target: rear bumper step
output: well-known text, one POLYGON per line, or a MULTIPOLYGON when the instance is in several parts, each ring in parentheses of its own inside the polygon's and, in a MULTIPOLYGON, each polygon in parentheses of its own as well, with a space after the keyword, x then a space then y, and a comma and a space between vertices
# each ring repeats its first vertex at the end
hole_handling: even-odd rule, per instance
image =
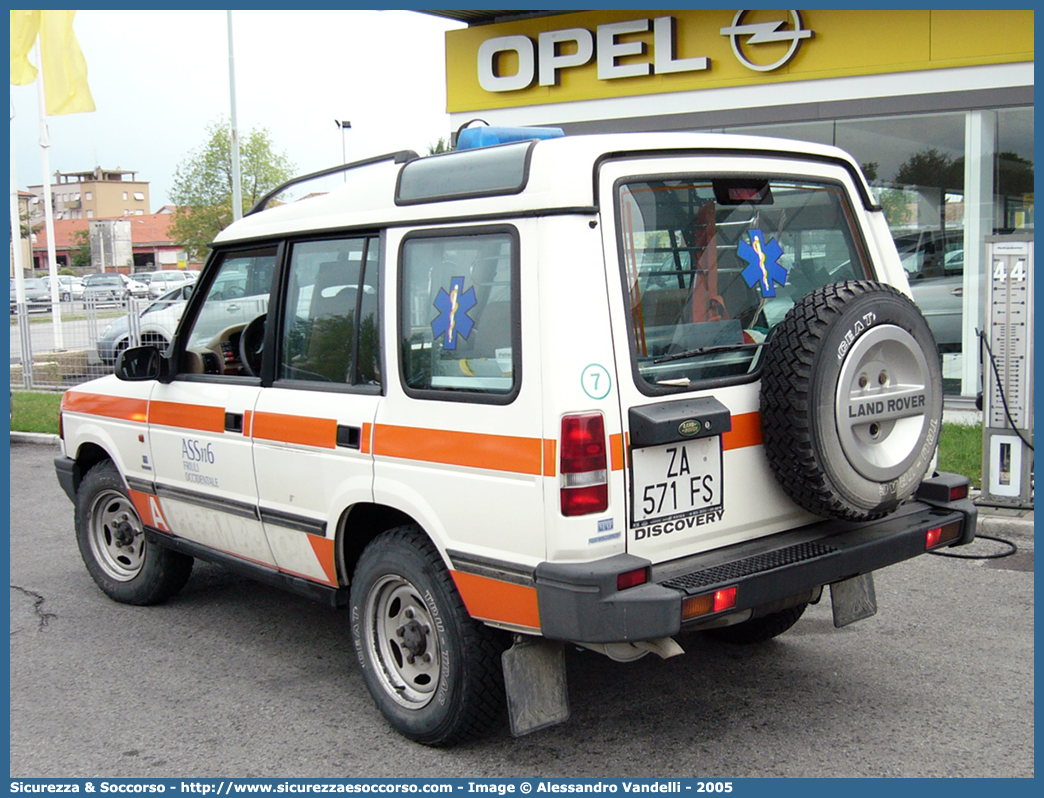
MULTIPOLYGON (((951 545, 968 544, 974 537, 977 510, 970 500, 945 503, 912 501, 884 519, 867 523, 824 521, 793 530, 653 566, 649 561, 626 553, 593 563, 577 564, 541 563, 535 570, 542 634, 547 638, 581 642, 623 642, 675 635, 683 628, 682 603, 687 598, 736 587, 734 602, 728 608, 729 613, 755 609, 924 554, 928 530, 956 524, 959 532, 951 545), (648 583, 622 590, 617 589, 617 575, 645 566, 648 570, 648 583)), ((694 620, 695 625, 722 615, 709 615, 694 620)))

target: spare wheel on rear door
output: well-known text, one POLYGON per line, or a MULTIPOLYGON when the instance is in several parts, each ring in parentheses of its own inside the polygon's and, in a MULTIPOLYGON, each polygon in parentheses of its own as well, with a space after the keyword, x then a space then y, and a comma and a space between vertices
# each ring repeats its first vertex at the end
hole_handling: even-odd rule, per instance
POLYGON ((939 353, 926 321, 912 301, 891 286, 869 281, 850 281, 823 286, 801 298, 774 330, 765 348, 760 407, 764 449, 777 478, 793 501, 816 515, 849 520, 867 520, 885 515, 914 493, 932 461, 938 441, 942 412, 942 380, 939 353))

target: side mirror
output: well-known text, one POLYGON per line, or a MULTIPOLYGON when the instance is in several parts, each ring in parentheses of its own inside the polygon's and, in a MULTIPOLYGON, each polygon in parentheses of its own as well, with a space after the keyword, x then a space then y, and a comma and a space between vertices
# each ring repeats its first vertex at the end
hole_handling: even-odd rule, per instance
POLYGON ((117 358, 114 369, 117 378, 124 381, 144 381, 160 379, 169 371, 169 360, 165 358, 159 349, 154 346, 139 346, 123 350, 117 358))
POLYGON ((194 286, 193 284, 188 284, 183 287, 182 291, 182 295, 185 300, 190 299, 192 295, 194 286))

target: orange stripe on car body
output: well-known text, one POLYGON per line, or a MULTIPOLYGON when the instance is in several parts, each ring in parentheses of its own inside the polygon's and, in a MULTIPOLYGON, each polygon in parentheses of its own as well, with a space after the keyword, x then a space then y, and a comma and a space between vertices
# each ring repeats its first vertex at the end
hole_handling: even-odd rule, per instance
POLYGON ((540 628, 539 611, 536 588, 502 581, 483 576, 457 571, 451 571, 454 581, 470 615, 478 619, 501 622, 536 630, 540 628))
POLYGON ((557 441, 553 439, 544 439, 543 443, 544 459, 544 476, 549 477, 553 477, 557 475, 557 441))
POLYGON ((63 396, 61 402, 61 411, 66 412, 73 412, 144 423, 148 420, 148 400, 112 396, 69 390, 63 396))
POLYGON ((337 423, 334 419, 315 418, 258 411, 252 414, 252 437, 274 441, 329 449, 336 449, 337 423))
POLYGON ((360 452, 363 454, 370 454, 372 450, 371 442, 372 440, 373 424, 367 422, 362 424, 362 430, 360 444, 360 452))
POLYGON ((611 471, 620 471, 624 469, 625 458, 624 457, 624 443, 622 434, 610 434, 609 442, 611 465, 611 471))
POLYGON ((315 554, 317 559, 323 570, 327 580, 332 585, 337 586, 337 581, 334 550, 334 540, 310 534, 306 536, 315 554))
POLYGON ((431 429, 424 429, 378 424, 375 429, 374 454, 382 456, 540 476, 543 471, 544 443, 542 439, 431 429))
POLYGON ((762 435, 760 421, 760 416, 758 412, 749 413, 732 416, 732 430, 722 435, 723 450, 728 450, 754 446, 762 444, 762 435))
POLYGON ((253 413, 249 410, 245 410, 243 414, 243 428, 242 430, 244 437, 252 437, 252 423, 253 413))
POLYGON ((149 405, 148 418, 150 425, 155 425, 218 433, 225 432, 225 408, 219 407, 160 401, 151 401, 149 405))

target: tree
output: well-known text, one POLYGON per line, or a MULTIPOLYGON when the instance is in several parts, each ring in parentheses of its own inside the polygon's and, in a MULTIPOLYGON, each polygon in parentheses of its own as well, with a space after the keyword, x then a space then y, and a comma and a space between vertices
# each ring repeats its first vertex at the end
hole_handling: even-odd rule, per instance
MULTIPOLYGON (((180 163, 175 172, 171 197, 177 208, 173 215, 170 232, 175 242, 186 250, 190 258, 203 259, 213 238, 232 221, 232 158, 231 133, 227 121, 217 119, 206 127, 207 141, 198 149, 193 151, 180 163)), ((262 196, 292 177, 295 167, 284 153, 276 153, 267 128, 254 128, 244 137, 240 137, 241 186, 244 212, 253 206, 262 196)))
POLYGON ((76 246, 70 253, 70 265, 73 267, 86 267, 91 265, 91 251, 90 234, 88 228, 83 228, 73 232, 72 238, 76 246))
POLYGON ((444 137, 440 137, 436 143, 428 145, 428 155, 440 154, 452 151, 452 148, 449 141, 444 137))
POLYGON ((894 182, 905 185, 913 185, 962 192, 964 181, 964 157, 954 158, 933 148, 928 148, 914 154, 900 166, 894 178, 894 182))

